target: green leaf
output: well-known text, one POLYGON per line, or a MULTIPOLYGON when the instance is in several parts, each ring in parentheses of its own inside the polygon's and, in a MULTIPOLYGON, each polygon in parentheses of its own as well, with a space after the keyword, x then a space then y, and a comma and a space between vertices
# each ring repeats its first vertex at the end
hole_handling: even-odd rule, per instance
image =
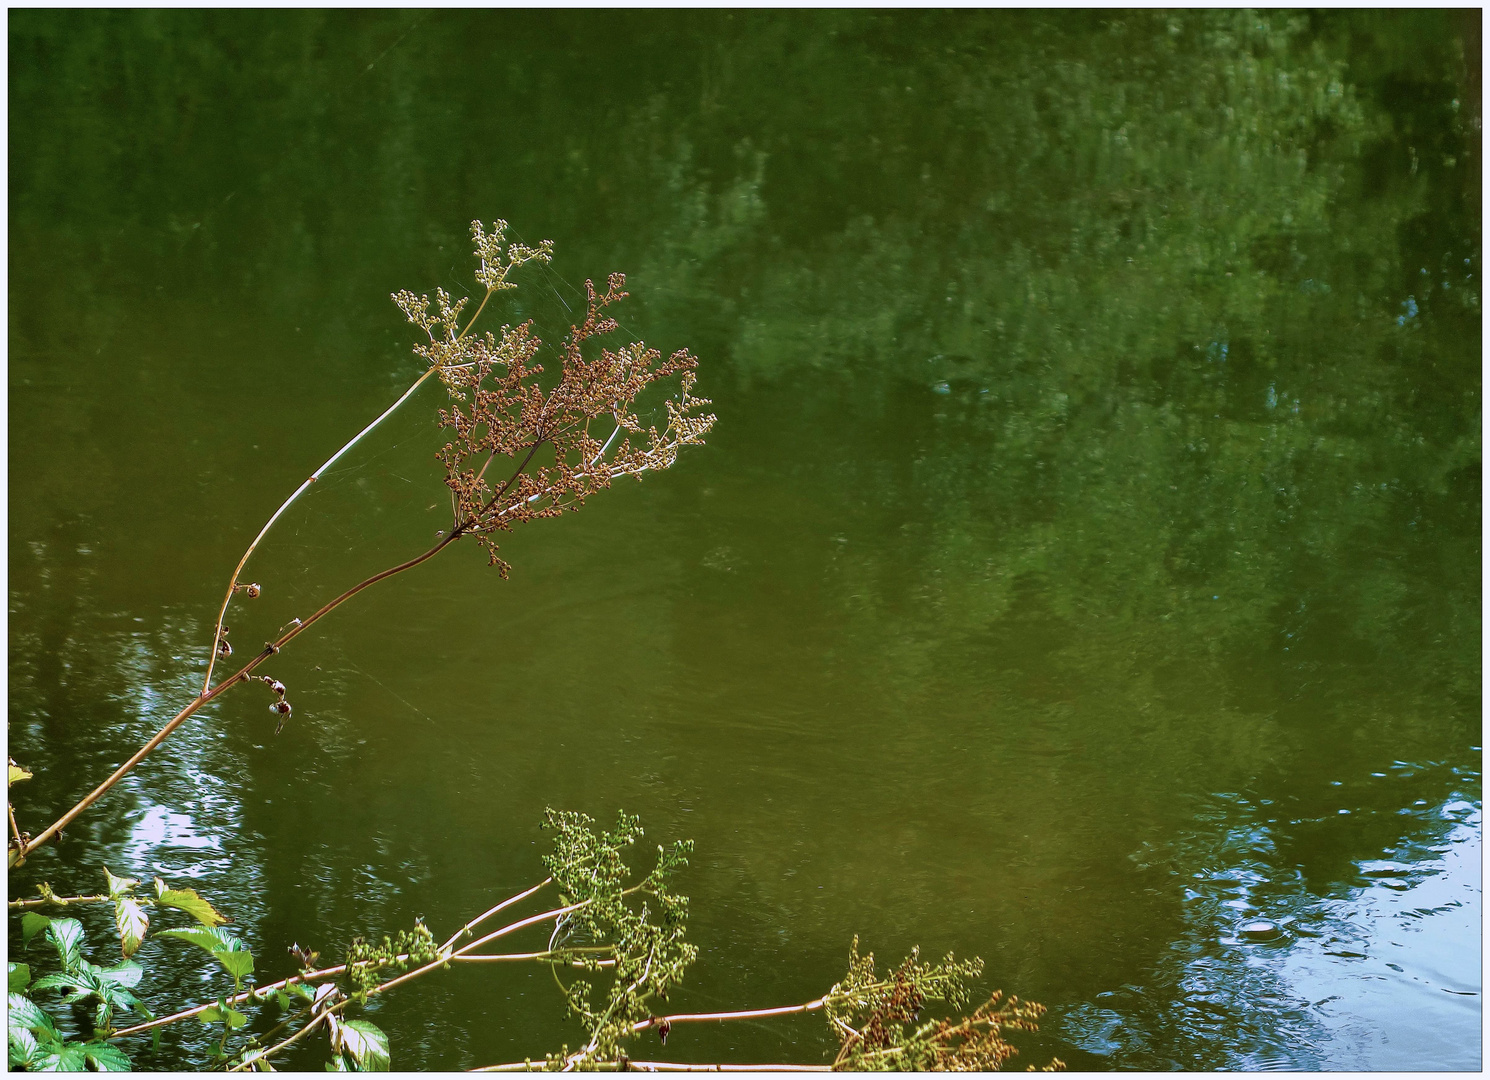
POLYGON ((31 939, 39 932, 47 928, 52 921, 49 917, 33 912, 25 912, 22 916, 23 945, 29 946, 31 939))
POLYGON ((8 1044, 9 1048, 8 1059, 10 1068, 14 1069, 20 1066, 30 1064, 40 1050, 35 1036, 30 1030, 23 1028, 10 1028, 8 1035, 8 1044))
POLYGON ((107 969, 97 969, 96 973, 99 978, 120 987, 134 987, 140 982, 144 972, 143 968, 138 962, 127 960, 107 969))
POLYGON ((168 937, 186 941, 210 953, 233 948, 232 942, 239 942, 237 938, 221 930, 202 927, 194 927, 186 929, 174 929, 157 931, 155 937, 168 937))
POLYGON ((50 1016, 38 1005, 25 995, 11 992, 7 996, 8 1016, 8 1028, 12 1030, 55 1031, 55 1026, 50 1016))
POLYGON ((11 761, 8 767, 8 787, 17 782, 31 779, 33 775, 31 772, 11 761))
POLYGON ((190 915, 205 927, 215 927, 230 921, 214 909, 210 903, 190 888, 180 889, 168 889, 161 878, 154 878, 158 904, 179 909, 190 915))
POLYGON ((126 897, 120 897, 115 900, 115 921, 120 937, 122 953, 126 958, 134 954, 139 948, 148 927, 149 919, 136 900, 126 897))
POLYGON ((81 952, 85 934, 81 922, 75 919, 52 919, 46 929, 47 938, 55 947, 62 967, 67 971, 75 971, 81 962, 81 952))
POLYGON ((108 886, 108 894, 111 899, 116 899, 130 892, 135 886, 139 885, 138 879, 116 877, 106 866, 103 867, 108 886))
POLYGON ((87 1060, 93 1064, 95 1071, 126 1072, 132 1069, 130 1060, 123 1052, 113 1045, 98 1040, 83 1045, 83 1051, 87 1060))
POLYGON ((337 1053, 330 1062, 326 1062, 325 1071, 350 1071, 341 1055, 337 1053))
POLYGON ((33 1061, 32 1071, 54 1071, 77 1072, 85 1071, 87 1059, 82 1044, 68 1042, 41 1048, 40 1052, 33 1061))
POLYGON ((282 990, 276 990, 273 995, 273 999, 282 1012, 288 1012, 290 1008, 290 1001, 288 995, 282 990))
POLYGON ((252 973, 254 969, 254 962, 252 954, 245 949, 212 950, 212 954, 235 979, 240 979, 252 973))
POLYGON ((337 1040, 340 1049, 350 1054, 359 1071, 390 1071, 390 1056, 388 1038, 383 1031, 367 1020, 342 1021, 337 1027, 337 1040))
POLYGON ((288 984, 285 988, 286 992, 294 995, 307 1002, 313 1002, 315 997, 313 990, 303 983, 296 982, 288 984))
POLYGON ((57 973, 44 976, 36 980, 32 987, 32 992, 49 989, 60 988, 71 990, 87 985, 80 975, 75 973, 57 973))
POLYGON ((30 973, 28 965, 8 962, 8 992, 18 992, 23 990, 30 984, 30 973))
POLYGON ((217 1005, 209 1007, 197 1016, 198 1020, 205 1025, 220 1023, 226 1021, 229 1028, 234 1029, 241 1027, 248 1021, 246 1015, 233 1009, 225 1003, 224 999, 219 998, 217 1005))

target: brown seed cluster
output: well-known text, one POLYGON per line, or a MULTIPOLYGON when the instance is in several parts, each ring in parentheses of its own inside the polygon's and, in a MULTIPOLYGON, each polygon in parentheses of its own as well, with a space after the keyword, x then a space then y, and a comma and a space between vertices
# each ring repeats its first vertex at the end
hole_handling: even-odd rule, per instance
MULTIPOLYGON (((453 435, 440 453, 453 503, 452 538, 474 534, 505 578, 509 567, 498 555, 494 534, 530 520, 561 515, 616 479, 670 467, 682 447, 701 443, 716 419, 701 410, 711 402, 692 395, 697 359, 683 349, 666 358, 641 342, 595 349, 594 340, 618 329, 607 309, 625 297, 623 274, 612 274, 603 293, 586 280, 586 315, 564 340, 557 382, 546 390, 540 381, 545 367, 537 361, 542 345, 530 322, 475 336, 458 325, 466 300, 455 301, 438 289, 433 312, 428 297, 402 292, 393 296, 410 321, 424 330, 430 339, 414 350, 437 370, 451 397, 451 407, 440 411, 440 421, 453 435), (642 426, 635 400, 655 382, 679 375, 678 393, 665 400, 666 423, 642 426)), ((550 259, 551 246, 504 245, 505 222, 498 221, 490 234, 476 221, 471 228, 480 266, 477 277, 492 292, 513 287, 506 275, 526 261, 550 259)))

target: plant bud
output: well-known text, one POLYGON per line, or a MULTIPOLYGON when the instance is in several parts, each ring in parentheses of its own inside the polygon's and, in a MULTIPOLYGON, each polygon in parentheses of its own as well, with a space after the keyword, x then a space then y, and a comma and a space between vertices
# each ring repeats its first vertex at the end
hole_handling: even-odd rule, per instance
POLYGON ((283 683, 276 680, 270 680, 269 685, 270 689, 282 699, 286 693, 286 689, 283 683))
POLYGON ((256 598, 260 596, 261 592, 261 587, 257 582, 246 585, 245 592, 249 598, 256 598))
POLYGON ((291 706, 286 700, 280 700, 273 703, 269 706, 270 711, 282 716, 288 716, 291 712, 291 706))

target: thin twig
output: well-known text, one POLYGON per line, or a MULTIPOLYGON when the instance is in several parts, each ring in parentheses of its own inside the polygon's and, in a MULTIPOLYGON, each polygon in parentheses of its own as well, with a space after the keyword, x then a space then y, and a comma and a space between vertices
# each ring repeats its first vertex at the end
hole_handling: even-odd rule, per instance
POLYGON ((450 949, 461 936, 500 911, 527 898, 552 882, 552 877, 548 877, 538 884, 524 891, 501 902, 466 924, 446 941, 441 947, 441 952, 450 949))
POLYGON ((24 841, 19 830, 16 817, 14 811, 13 804, 8 803, 8 811, 9 821, 14 838, 17 850, 24 848, 24 841))
MULTIPOLYGON (((720 1063, 702 1064, 631 1060, 627 1059, 626 1068, 640 1071, 721 1072, 829 1072, 831 1067, 824 1065, 776 1064, 724 1064, 720 1063)), ((524 1061, 488 1066, 469 1070, 473 1072, 513 1072, 546 1071, 545 1062, 524 1061)), ((619 1061, 590 1063, 595 1069, 618 1070, 622 1067, 619 1061)))
POLYGON ((829 998, 823 997, 803 1004, 762 1009, 706 1013, 678 1014, 662 1017, 654 1017, 633 1024, 631 1031, 639 1032, 666 1024, 744 1019, 752 1019, 809 1012, 823 1008, 829 998))
POLYGON ((440 369, 432 366, 419 377, 392 405, 337 451, 325 462, 287 498, 268 520, 244 553, 234 571, 218 615, 210 648, 206 672, 201 693, 205 695, 211 686, 211 679, 218 654, 218 643, 222 633, 223 622, 245 565, 258 545, 283 513, 334 463, 403 404, 428 378, 440 369))
MULTIPOLYGON (((346 972, 346 964, 290 977, 283 980, 234 995, 224 1000, 230 1006, 257 998, 262 1000, 267 993, 284 989, 294 983, 323 979, 346 972)), ((214 1001, 174 1014, 113 1032, 107 1038, 114 1039, 164 1026, 190 1018, 218 1006, 214 1001)))
MULTIPOLYGON (((92 895, 88 896, 64 897, 45 897, 36 899, 14 900, 8 901, 8 907, 14 909, 21 909, 51 904, 59 906, 65 906, 76 903, 112 902, 113 898, 105 895, 92 895)), ((149 904, 153 906, 154 902, 144 897, 134 898, 139 903, 149 904)))

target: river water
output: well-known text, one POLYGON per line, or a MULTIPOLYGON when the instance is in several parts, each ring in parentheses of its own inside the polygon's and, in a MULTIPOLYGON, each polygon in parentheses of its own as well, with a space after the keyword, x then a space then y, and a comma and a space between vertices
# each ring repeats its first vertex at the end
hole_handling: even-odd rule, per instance
MULTIPOLYGON (((353 934, 390 935, 422 916, 438 934, 541 877, 543 808, 640 813, 651 842, 693 837, 691 936, 702 952, 673 1008, 711 1009, 805 1002, 841 978, 853 935, 887 961, 912 948, 985 957, 985 981, 1050 1007, 1017 1061, 1097 1069, 1479 1069, 1481 1061, 1480 13, 15 12, 10 16, 9 751, 37 776, 15 792, 22 827, 38 832, 192 697, 231 565, 282 497, 420 372, 391 290, 474 289, 466 223, 500 216, 558 251, 495 315, 562 338, 588 278, 628 272, 621 338, 696 351, 718 429, 673 469, 503 539, 509 581, 465 545, 352 601, 274 661, 296 713, 278 737, 265 692, 230 693, 190 723, 9 884, 94 892, 100 869, 193 884, 231 914, 268 980, 292 973, 295 941, 334 957, 353 934)), ((241 652, 361 577, 421 550, 449 520, 437 464, 439 391, 427 388, 288 513, 248 569, 265 593, 228 619, 241 652)), ((402 1069, 464 1068, 540 1055, 576 1038, 547 972, 473 965, 396 993, 371 1010, 402 1069)), ((820 1017, 676 1031, 665 1054, 690 1061, 825 1061, 833 1044, 820 1017)), ((222 992, 205 962, 152 941, 141 993, 157 1010, 222 992)), ((130 1044, 137 1067, 170 1068, 207 1036, 173 1028, 158 1051, 130 1044)), ((328 1051, 312 1040, 292 1066, 320 1069, 328 1051)), ((107 916, 88 912, 91 939, 104 949, 107 916)))

